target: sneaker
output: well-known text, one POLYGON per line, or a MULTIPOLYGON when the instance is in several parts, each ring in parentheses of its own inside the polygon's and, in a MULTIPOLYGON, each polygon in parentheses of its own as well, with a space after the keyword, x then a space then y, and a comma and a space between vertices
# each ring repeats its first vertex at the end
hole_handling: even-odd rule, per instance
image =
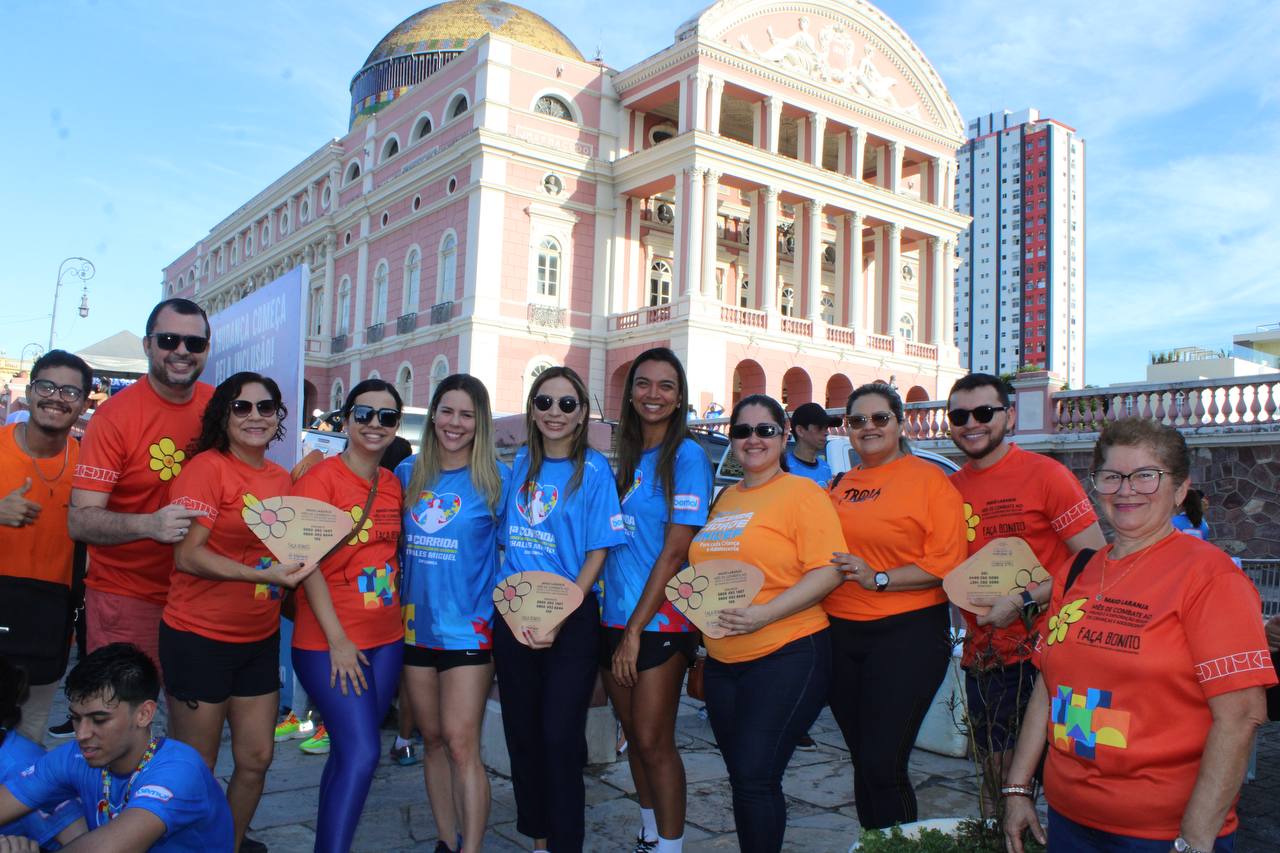
POLYGON ((330 739, 324 725, 320 724, 315 729, 313 736, 305 740, 299 745, 299 749, 303 752, 309 754, 327 754, 330 750, 330 739))
POLYGON ((283 742, 296 737, 301 726, 301 722, 297 716, 291 711, 275 726, 274 733, 274 742, 283 742))
POLYGON ((56 725, 52 725, 47 728, 47 734, 51 737, 58 739, 66 739, 74 737, 75 733, 71 719, 68 717, 63 723, 56 725))
POLYGON ((809 751, 817 751, 817 745, 813 738, 806 734, 798 739, 796 748, 800 750, 809 751))
POLYGON ((638 834, 636 838, 634 847, 632 853, 652 853, 657 850, 658 844, 658 840, 650 841, 646 840, 642 835, 638 834))
POLYGON ((456 853, 453 849, 449 848, 447 844, 439 839, 433 853, 456 853))
POLYGON ((242 840, 239 849, 240 853, 268 853, 268 847, 263 842, 251 838, 246 835, 242 840))
POLYGON ((420 763, 421 758, 413 743, 411 742, 402 747, 398 748, 393 745, 390 751, 390 757, 398 764, 405 767, 414 765, 420 763))

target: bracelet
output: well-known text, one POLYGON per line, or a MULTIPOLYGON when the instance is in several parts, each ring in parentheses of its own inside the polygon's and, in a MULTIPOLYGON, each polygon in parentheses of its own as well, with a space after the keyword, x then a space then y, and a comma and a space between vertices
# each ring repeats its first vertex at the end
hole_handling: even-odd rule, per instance
POLYGON ((1000 788, 1000 794, 1005 797, 1012 796, 1020 796, 1035 800, 1035 791, 1031 786, 1015 785, 1008 785, 1000 788))
POLYGON ((1038 605, 1031 593, 1027 590, 1024 589, 1021 593, 1021 609, 1026 610, 1035 607, 1038 605))

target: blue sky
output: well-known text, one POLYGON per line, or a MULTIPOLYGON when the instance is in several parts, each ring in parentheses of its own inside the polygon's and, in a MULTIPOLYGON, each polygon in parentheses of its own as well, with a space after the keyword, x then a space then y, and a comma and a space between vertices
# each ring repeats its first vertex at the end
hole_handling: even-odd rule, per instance
MULTIPOLYGON (((27 342, 47 342, 55 272, 64 256, 83 255, 96 263, 88 319, 78 318, 79 281, 63 284, 56 345, 76 349, 128 327, 137 333, 157 295, 161 269, 247 199, 347 126, 349 79, 384 32, 423 6, 422 0, 192 3, 67 0, 9 0, 0 41, 0 68, 11 92, 1 151, 10 171, 0 201, 0 350, 15 357, 27 342)), ((1232 334, 1280 320, 1280 56, 1280 2, 1243 0, 1221 5, 1190 0, 1138 0, 1129 3, 885 0, 879 6, 908 31, 937 68, 966 118, 986 111, 1031 106, 1078 129, 1088 142, 1087 379, 1094 384, 1141 380, 1150 350, 1186 345, 1229 347, 1232 334)), ((558 25, 589 57, 599 48, 606 62, 619 70, 670 44, 676 27, 701 6, 667 0, 607 7, 611 18, 599 19, 600 4, 583 0, 530 0, 526 5, 558 25)))

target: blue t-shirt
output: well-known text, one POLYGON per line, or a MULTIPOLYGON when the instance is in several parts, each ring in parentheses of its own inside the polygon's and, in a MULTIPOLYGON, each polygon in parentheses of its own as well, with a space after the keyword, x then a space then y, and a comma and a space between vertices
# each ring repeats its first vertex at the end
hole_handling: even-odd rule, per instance
MULTIPOLYGON (((401 602, 405 618, 405 643, 435 649, 458 650, 488 649, 492 647, 493 590, 497 582, 497 528, 502 506, 502 495, 492 513, 484 495, 473 487, 470 467, 440 472, 437 482, 418 493, 404 513, 401 557, 402 581, 401 602)), ((401 462, 394 473, 407 490, 417 454, 401 462)), ((509 469, 499 463, 504 489, 509 478, 509 469)))
MULTIPOLYGON (((0 826, 0 836, 13 836, 24 837, 35 841, 43 848, 53 848, 57 846, 53 841, 56 836, 81 817, 81 806, 78 800, 72 798, 63 800, 47 811, 38 809, 11 823, 0 826)), ((16 731, 4 731, 4 739, 0 746, 0 784, 6 784, 46 754, 43 749, 16 731)))
POLYGON ((1193 526, 1190 521, 1185 512, 1181 512, 1172 517, 1172 524, 1174 528, 1182 532, 1207 541, 1210 535, 1210 529, 1206 521, 1202 519, 1199 526, 1193 526))
MULTIPOLYGON (((660 449, 656 447, 642 453, 631 485, 621 501, 626 537, 625 544, 608 552, 603 570, 603 599, 602 622, 607 626, 623 629, 639 602, 653 566, 663 548, 666 523, 681 524, 699 528, 705 523, 712 494, 713 475, 707 455, 694 440, 686 438, 677 451, 674 467, 674 493, 670 515, 657 465, 660 449)), ((664 600, 656 615, 644 626, 646 631, 684 632, 694 630, 688 620, 664 600)))
MULTIPOLYGON (((234 849, 234 831, 229 807, 222 789, 199 755, 192 747, 172 739, 164 739, 151 760, 130 784, 130 775, 109 774, 109 805, 112 810, 139 808, 147 810, 163 821, 167 831, 150 849, 154 853, 219 853, 234 849)), ((88 766, 77 743, 68 743, 40 757, 17 777, 6 782, 11 794, 22 803, 37 808, 78 796, 90 832, 107 822, 97 809, 102 793, 102 770, 88 766)))
POLYGON ((621 512, 613 477, 606 459, 594 449, 587 449, 581 482, 571 494, 567 487, 574 471, 574 463, 568 459, 545 459, 533 488, 528 485, 528 451, 523 447, 516 456, 506 497, 499 541, 506 549, 505 563, 501 571, 505 577, 523 571, 548 571, 575 581, 588 551, 617 546, 625 542, 621 512))
POLYGON ((824 455, 819 455, 813 464, 797 458, 793 450, 788 450, 785 457, 789 467, 789 472, 812 480, 825 490, 829 488, 833 475, 832 470, 824 455))

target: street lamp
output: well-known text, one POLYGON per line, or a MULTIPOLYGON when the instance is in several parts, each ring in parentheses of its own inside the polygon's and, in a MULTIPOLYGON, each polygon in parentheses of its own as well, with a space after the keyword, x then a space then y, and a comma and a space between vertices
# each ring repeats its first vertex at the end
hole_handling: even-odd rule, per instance
POLYGON ((32 361, 38 360, 45 350, 43 346, 37 342, 32 342, 25 345, 21 350, 19 364, 20 369, 24 369, 28 350, 32 351, 33 356, 32 361))
POLYGON ((58 295, 64 277, 69 274, 80 279, 83 284, 82 298, 78 314, 83 318, 88 316, 89 310, 87 295, 87 281, 96 275, 96 267, 88 260, 77 255, 63 260, 60 265, 56 282, 48 346, 47 350, 52 350, 53 346, 58 295))

